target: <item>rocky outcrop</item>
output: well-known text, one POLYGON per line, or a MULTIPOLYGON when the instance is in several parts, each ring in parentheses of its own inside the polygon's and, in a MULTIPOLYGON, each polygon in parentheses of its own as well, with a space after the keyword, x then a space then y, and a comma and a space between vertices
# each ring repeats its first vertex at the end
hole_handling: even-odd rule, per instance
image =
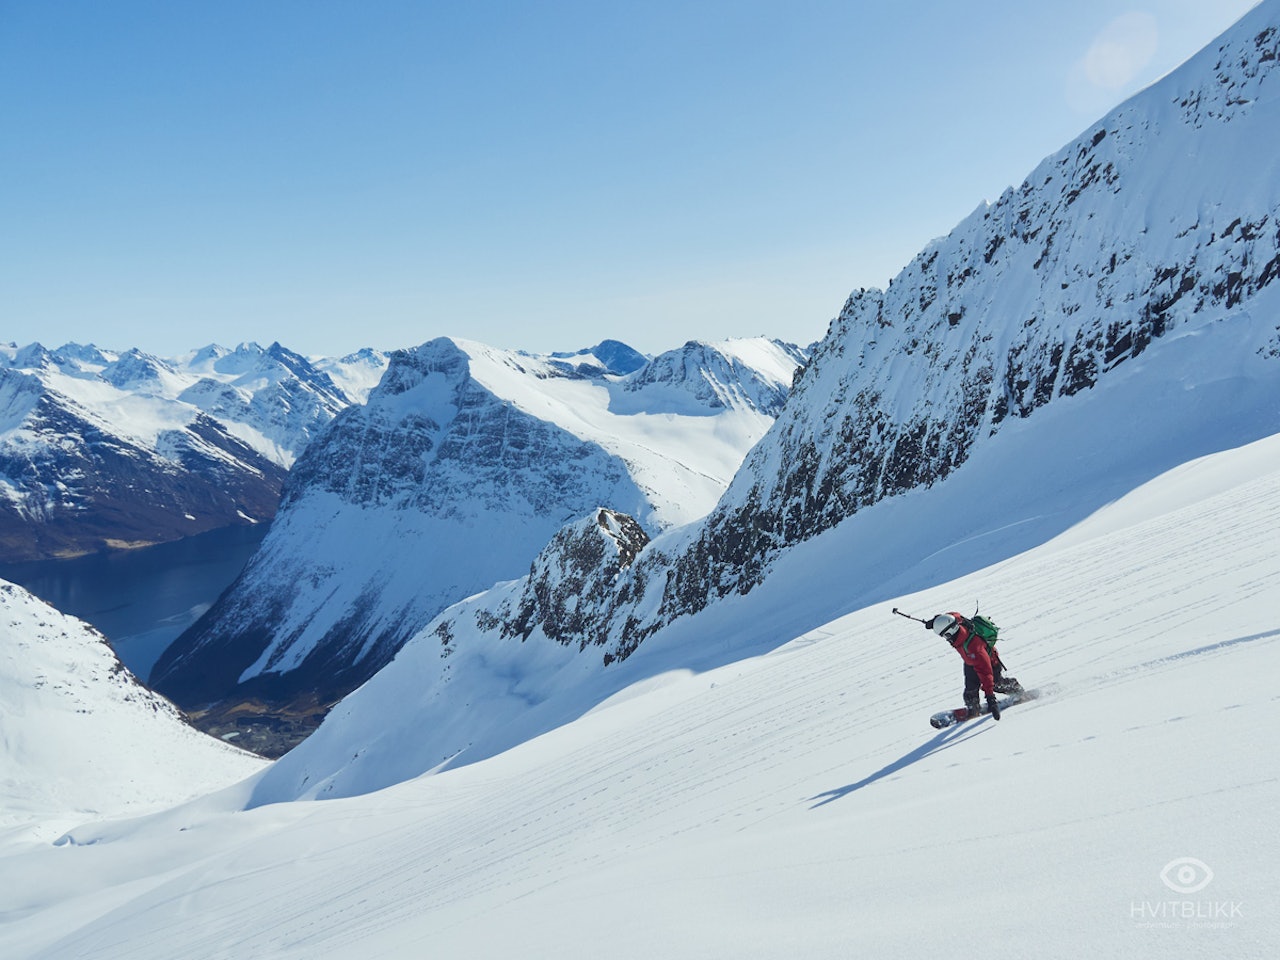
POLYGON ((563 644, 576 644, 583 650, 598 636, 603 623, 592 622, 599 609, 592 599, 615 590, 622 571, 630 567, 650 539, 639 523, 627 515, 600 507, 594 515, 561 529, 533 563, 521 594, 513 609, 501 614, 503 636, 526 639, 539 624, 551 639, 563 644))

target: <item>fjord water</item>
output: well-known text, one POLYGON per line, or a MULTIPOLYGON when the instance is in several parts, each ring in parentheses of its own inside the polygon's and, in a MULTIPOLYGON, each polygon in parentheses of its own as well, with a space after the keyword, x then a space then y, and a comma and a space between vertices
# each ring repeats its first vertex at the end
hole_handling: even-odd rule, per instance
POLYGON ((0 565, 0 578, 20 585, 59 610, 90 623, 107 637, 120 659, 136 676, 145 680, 162 651, 209 608, 225 588, 233 582, 270 528, 265 522, 254 525, 228 527, 170 543, 132 550, 108 551, 76 558, 0 565))

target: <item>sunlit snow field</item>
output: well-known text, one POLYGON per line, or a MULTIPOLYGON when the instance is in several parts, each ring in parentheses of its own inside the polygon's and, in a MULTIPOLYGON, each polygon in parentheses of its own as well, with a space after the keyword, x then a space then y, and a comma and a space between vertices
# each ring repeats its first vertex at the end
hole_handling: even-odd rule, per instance
MULTIPOLYGON (((746 957, 945 956, 967 945, 1011 955, 1268 956, 1280 938, 1278 846, 1273 819, 1280 791, 1271 738, 1279 712, 1280 620, 1275 612, 1280 571, 1280 438, 1272 438, 1174 469, 1040 548, 895 603, 920 614, 982 602, 1004 627, 1005 658, 1027 686, 1053 684, 1053 694, 990 719, 936 733, 926 723, 934 709, 959 704, 960 662, 938 639, 879 604, 833 620, 767 653, 711 670, 663 672, 572 723, 490 759, 350 799, 272 804, 244 811, 248 786, 146 819, 83 825, 55 845, 11 839, 0 853, 0 951, 5 957, 746 957)), ((766 586, 732 606, 739 617, 807 600, 766 586)), ((807 552, 813 558, 837 550, 838 529, 807 552)))

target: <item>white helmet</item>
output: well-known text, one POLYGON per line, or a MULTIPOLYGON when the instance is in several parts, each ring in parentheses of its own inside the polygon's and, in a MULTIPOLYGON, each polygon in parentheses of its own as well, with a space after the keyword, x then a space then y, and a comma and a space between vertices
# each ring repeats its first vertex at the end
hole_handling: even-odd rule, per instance
POLYGON ((931 629, 939 635, 949 639, 956 632, 958 625, 957 619, 950 614, 939 614, 934 617, 930 624, 931 629))

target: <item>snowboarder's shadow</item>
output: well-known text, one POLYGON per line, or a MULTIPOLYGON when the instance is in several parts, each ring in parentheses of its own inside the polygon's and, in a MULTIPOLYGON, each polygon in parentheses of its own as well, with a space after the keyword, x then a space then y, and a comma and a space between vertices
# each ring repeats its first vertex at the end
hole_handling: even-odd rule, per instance
POLYGON ((814 801, 810 809, 815 809, 842 798, 906 768, 924 758, 941 751, 981 733, 987 725, 979 723, 958 725, 942 730, 928 741, 859 781, 821 793, 807 799, 814 801))

